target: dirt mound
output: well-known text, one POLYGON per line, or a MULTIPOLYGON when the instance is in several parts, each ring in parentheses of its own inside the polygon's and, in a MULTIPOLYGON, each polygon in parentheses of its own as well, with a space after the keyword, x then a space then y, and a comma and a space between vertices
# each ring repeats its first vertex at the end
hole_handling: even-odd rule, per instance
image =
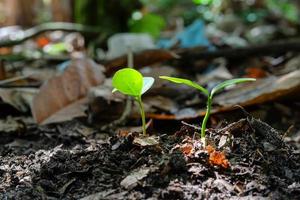
POLYGON ((0 169, 1 176, 0 181, 1 199, 92 199, 262 199, 266 198, 277 199, 299 199, 300 195, 300 157, 295 148, 281 139, 281 134, 263 122, 250 117, 217 129, 209 129, 207 133, 210 150, 203 148, 198 139, 193 140, 194 133, 198 131, 196 127, 186 124, 173 135, 161 135, 159 139, 159 145, 142 147, 133 143, 134 135, 130 134, 124 137, 111 137, 107 140, 86 139, 83 137, 74 141, 74 145, 60 145, 48 150, 38 150, 25 155, 2 154, 0 169), (216 159, 221 159, 220 164, 216 159))

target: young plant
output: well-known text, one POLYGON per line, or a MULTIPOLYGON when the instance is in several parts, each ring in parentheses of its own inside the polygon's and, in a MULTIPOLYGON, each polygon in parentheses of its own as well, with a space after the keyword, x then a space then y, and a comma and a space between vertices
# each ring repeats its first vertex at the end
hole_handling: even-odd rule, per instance
POLYGON ((141 73, 131 68, 123 68, 125 69, 118 70, 114 75, 112 79, 112 83, 113 87, 114 87, 113 92, 118 91, 126 95, 131 96, 136 100, 139 106, 141 116, 142 120, 142 127, 144 137, 146 134, 146 129, 145 114, 141 96, 147 91, 150 89, 154 82, 154 78, 150 77, 143 77, 141 73))
POLYGON ((203 119, 201 130, 201 139, 204 143, 205 145, 205 134, 207 122, 211 112, 212 101, 215 94, 221 91, 226 87, 234 84, 251 81, 255 81, 257 79, 249 78, 242 78, 227 80, 217 85, 210 91, 209 91, 198 84, 190 80, 186 79, 172 77, 164 76, 160 76, 161 79, 164 79, 178 84, 182 84, 195 88, 200 91, 207 96, 207 104, 206 113, 203 119))

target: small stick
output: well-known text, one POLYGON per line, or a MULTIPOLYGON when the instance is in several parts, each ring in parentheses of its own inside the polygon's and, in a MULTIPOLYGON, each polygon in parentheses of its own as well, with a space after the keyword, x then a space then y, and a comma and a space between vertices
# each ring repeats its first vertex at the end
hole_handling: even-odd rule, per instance
POLYGON ((283 135, 282 138, 284 138, 291 134, 292 130, 294 129, 294 125, 293 125, 289 126, 289 127, 283 135))
POLYGON ((196 130, 201 130, 201 128, 195 125, 193 125, 183 121, 181 121, 182 124, 192 128, 196 130))
POLYGON ((6 72, 4 62, 3 60, 0 60, 0 80, 2 80, 6 78, 6 72))
MULTIPOLYGON (((115 126, 121 125, 125 124, 126 121, 131 112, 132 108, 132 99, 128 96, 127 95, 125 107, 123 112, 120 118, 108 124, 101 127, 101 131, 106 130, 115 126)), ((134 66, 133 55, 132 51, 130 47, 128 47, 128 51, 127 60, 128 67, 133 68, 134 66)))
POLYGON ((17 81, 25 79, 33 75, 34 74, 27 74, 29 75, 24 75, 11 78, 0 81, 0 86, 3 85, 17 81))

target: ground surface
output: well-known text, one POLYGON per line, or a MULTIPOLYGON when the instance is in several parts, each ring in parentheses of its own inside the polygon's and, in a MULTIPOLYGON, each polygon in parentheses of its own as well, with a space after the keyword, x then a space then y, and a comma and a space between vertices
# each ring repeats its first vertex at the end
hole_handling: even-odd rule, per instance
POLYGON ((86 126, 81 122, 76 120, 51 127, 37 127, 33 125, 25 125, 19 121, 9 119, 15 123, 12 127, 19 127, 10 132, 6 129, 1 135, 0 184, 0 199, 128 199, 272 199, 300 199, 300 155, 295 143, 298 138, 281 140, 282 135, 274 129, 262 122, 249 116, 234 123, 225 125, 217 129, 208 129, 209 144, 221 155, 219 164, 211 160, 212 153, 201 146, 199 140, 192 140, 194 133, 198 131, 195 127, 188 125, 183 125, 180 130, 172 134, 159 135, 159 145, 142 147, 132 142, 136 134, 113 136, 106 135, 86 126), (227 158, 222 158, 223 154, 227 158))

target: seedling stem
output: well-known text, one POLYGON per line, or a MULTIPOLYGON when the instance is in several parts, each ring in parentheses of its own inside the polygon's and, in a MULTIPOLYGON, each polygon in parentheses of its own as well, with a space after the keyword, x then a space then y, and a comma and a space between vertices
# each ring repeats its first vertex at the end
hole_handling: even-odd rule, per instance
POLYGON ((141 116, 142 120, 142 127, 143 135, 146 136, 146 127, 145 114, 144 107, 142 101, 141 96, 137 97, 136 98, 137 103, 138 101, 141 116))
POLYGON ((179 84, 183 84, 196 89, 202 92, 207 98, 206 113, 203 119, 201 127, 201 135, 200 133, 202 143, 206 146, 206 141, 205 137, 206 127, 209 117, 211 113, 211 109, 213 97, 215 94, 223 90, 228 86, 235 84, 240 83, 251 81, 255 81, 255 79, 251 78, 242 78, 227 80, 217 85, 210 91, 204 88, 200 85, 190 80, 186 79, 164 76, 160 76, 161 79, 163 79, 179 84))
POLYGON ((212 99, 210 94, 207 99, 206 112, 204 119, 203 117, 201 132, 201 138, 205 138, 206 125, 209 118, 211 111, 211 109, 212 99))
POLYGON ((112 79, 112 84, 114 87, 113 92, 118 91, 126 95, 133 97, 137 102, 138 103, 142 121, 142 127, 143 135, 146 136, 146 124, 144 106, 143 107, 142 96, 143 94, 150 89, 154 82, 154 78, 150 77, 143 77, 141 73, 131 68, 124 68, 122 69, 117 71, 114 75, 112 79))

